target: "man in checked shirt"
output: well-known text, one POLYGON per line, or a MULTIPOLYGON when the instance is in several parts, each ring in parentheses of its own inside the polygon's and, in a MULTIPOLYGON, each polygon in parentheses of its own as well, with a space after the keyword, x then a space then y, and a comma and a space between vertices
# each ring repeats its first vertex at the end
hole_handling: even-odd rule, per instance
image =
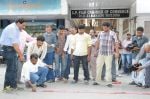
POLYGON ((96 81, 92 84, 95 85, 99 85, 99 81, 101 80, 102 68, 105 62, 106 67, 106 71, 105 80, 107 81, 107 85, 108 87, 112 87, 112 82, 111 84, 112 78, 111 72, 112 62, 114 51, 114 47, 116 51, 115 57, 118 57, 119 53, 118 46, 117 41, 118 43, 117 37, 115 33, 116 32, 114 32, 110 30, 110 25, 111 27, 110 23, 106 22, 105 21, 102 25, 103 29, 103 31, 99 33, 98 38, 96 44, 96 51, 95 56, 97 56, 97 54, 98 54, 97 60, 96 64, 97 66, 96 81), (98 53, 97 53, 97 49, 98 51, 98 53))

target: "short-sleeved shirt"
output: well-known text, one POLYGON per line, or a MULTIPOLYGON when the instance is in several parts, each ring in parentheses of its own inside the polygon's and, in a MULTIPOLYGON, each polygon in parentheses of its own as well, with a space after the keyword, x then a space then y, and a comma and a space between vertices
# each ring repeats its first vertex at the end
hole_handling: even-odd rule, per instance
POLYGON ((91 36, 90 35, 86 33, 82 34, 77 33, 74 38, 73 40, 74 40, 72 45, 72 49, 74 49, 73 55, 78 56, 84 56, 88 55, 88 46, 89 48, 92 44, 91 36))
POLYGON ((115 43, 117 43, 118 42, 117 37, 115 33, 116 32, 110 31, 108 33, 103 31, 99 33, 98 38, 99 43, 100 41, 99 46, 99 54, 102 55, 108 56, 109 55, 113 55, 114 53, 114 49, 115 43))
POLYGON ((13 46, 14 42, 15 43, 19 44, 20 42, 19 37, 20 39, 20 31, 16 24, 17 23, 13 23, 9 25, 2 31, 2 34, 0 38, 0 44, 3 45, 9 46, 13 46))

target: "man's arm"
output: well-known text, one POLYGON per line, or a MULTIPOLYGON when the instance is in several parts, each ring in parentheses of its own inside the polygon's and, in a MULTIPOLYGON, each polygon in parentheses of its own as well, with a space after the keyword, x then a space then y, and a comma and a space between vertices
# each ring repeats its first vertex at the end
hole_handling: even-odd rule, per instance
POLYGON ((14 42, 13 47, 17 53, 19 57, 20 62, 21 61, 24 61, 24 57, 23 54, 20 49, 18 44, 16 42, 15 44, 14 42))
POLYGON ((44 57, 45 58, 47 51, 47 43, 45 41, 43 44, 43 49, 42 50, 44 51, 42 51, 40 59, 43 61, 44 57))

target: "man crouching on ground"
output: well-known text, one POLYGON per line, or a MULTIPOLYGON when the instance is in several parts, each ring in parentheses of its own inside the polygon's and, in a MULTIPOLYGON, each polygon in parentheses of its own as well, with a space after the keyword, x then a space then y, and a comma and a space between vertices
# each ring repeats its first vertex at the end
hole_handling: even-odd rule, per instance
POLYGON ((41 87, 45 88, 47 86, 43 83, 46 81, 46 77, 48 72, 48 68, 49 66, 44 63, 42 63, 42 62, 39 58, 37 54, 33 53, 32 55, 31 53, 30 60, 24 63, 23 65, 21 77, 21 81, 24 82, 25 82, 26 87, 28 87, 32 88, 32 92, 36 92, 36 87, 41 87))

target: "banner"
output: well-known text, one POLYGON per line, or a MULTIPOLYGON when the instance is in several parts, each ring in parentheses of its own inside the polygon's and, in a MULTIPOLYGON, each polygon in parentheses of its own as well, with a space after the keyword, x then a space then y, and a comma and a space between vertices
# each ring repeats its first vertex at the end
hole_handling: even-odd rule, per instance
POLYGON ((88 9, 90 10, 71 10, 71 18, 128 18, 129 16, 129 9, 90 9, 92 10, 88 9))

